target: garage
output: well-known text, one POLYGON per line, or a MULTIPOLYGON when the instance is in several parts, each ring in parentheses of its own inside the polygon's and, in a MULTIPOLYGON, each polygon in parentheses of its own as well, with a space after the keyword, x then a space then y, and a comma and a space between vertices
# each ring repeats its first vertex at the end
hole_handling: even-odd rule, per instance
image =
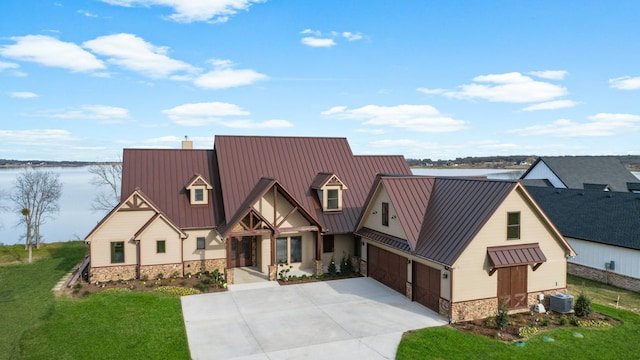
POLYGON ((414 298, 413 300, 436 312, 439 312, 440 286, 441 273, 439 269, 433 268, 420 263, 414 262, 413 265, 413 294, 414 298))
POLYGON ((407 272, 407 259, 401 256, 375 246, 369 244, 367 250, 367 255, 368 276, 403 294, 406 294, 407 272))

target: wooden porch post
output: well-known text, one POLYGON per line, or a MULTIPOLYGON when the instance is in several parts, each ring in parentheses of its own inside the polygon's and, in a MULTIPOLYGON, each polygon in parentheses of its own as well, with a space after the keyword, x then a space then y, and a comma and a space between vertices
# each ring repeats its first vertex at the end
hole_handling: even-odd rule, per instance
POLYGON ((315 259, 317 260, 321 260, 321 252, 322 254, 321 245, 322 239, 320 231, 317 231, 315 232, 316 236, 316 252, 315 259))
POLYGON ((277 279, 277 275, 276 252, 276 241, 275 234, 272 232, 270 236, 270 260, 271 264, 269 265, 268 270, 269 272, 268 277, 270 281, 274 281, 277 279))

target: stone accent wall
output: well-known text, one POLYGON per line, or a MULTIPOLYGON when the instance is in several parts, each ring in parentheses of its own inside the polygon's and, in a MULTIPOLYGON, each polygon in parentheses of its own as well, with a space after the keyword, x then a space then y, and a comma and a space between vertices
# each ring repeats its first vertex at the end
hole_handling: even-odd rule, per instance
POLYGON ((368 276, 367 271, 367 261, 365 260, 360 260, 360 274, 363 276, 368 276))
POLYGON ((359 256, 351 256, 351 260, 355 271, 358 272, 360 271, 360 262, 361 260, 359 256))
POLYGON ((218 259, 210 259, 198 260, 184 261, 184 274, 190 273, 193 274, 200 272, 210 271, 211 272, 217 269, 219 272, 223 273, 226 267, 226 258, 220 258, 218 259))
POLYGON ((234 268, 228 268, 224 270, 225 276, 225 277, 227 284, 233 284, 234 282, 234 268))
POLYGON ((323 274, 323 265, 322 260, 318 260, 314 259, 313 262, 313 269, 314 275, 319 276, 323 274))
POLYGON ((443 316, 448 317, 449 315, 450 306, 450 302, 448 300, 441 298, 439 300, 439 314, 443 316))
POLYGON ((452 310, 452 319, 450 319, 451 323, 479 319, 497 315, 498 306, 498 297, 486 299, 476 300, 455 303, 451 304, 452 310))
POLYGON ((89 273, 90 275, 89 282, 105 282, 111 280, 124 280, 135 279, 137 276, 137 265, 124 265, 120 266, 96 267, 91 267, 89 273))
POLYGON ((152 265, 140 266, 140 279, 144 279, 145 277, 148 279, 157 279, 159 274, 162 274, 163 278, 168 278, 174 276, 177 272, 177 276, 181 277, 185 274, 182 273, 182 266, 181 262, 176 264, 166 264, 152 265))
POLYGON ((574 275, 589 279, 608 284, 636 292, 640 292, 640 279, 631 277, 614 272, 571 263, 568 263, 568 273, 574 275))
POLYGON ((412 293, 413 286, 411 282, 406 282, 406 294, 405 292, 406 297, 410 300, 413 300, 412 293))
POLYGON ((268 268, 269 273, 268 276, 269 281, 276 281, 277 279, 277 265, 269 265, 268 268))

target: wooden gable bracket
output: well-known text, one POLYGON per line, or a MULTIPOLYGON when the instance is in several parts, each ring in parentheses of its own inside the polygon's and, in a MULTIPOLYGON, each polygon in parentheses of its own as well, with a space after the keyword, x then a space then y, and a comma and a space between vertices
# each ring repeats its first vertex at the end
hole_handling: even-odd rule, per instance
POLYGON ((127 211, 128 210, 136 210, 142 208, 146 203, 140 196, 136 194, 130 199, 132 200, 127 201, 126 204, 128 207, 127 211))
POLYGON ((533 264, 532 269, 534 271, 535 271, 544 263, 542 262, 538 262, 540 263, 533 264))
POLYGON ((276 224, 276 228, 278 228, 291 216, 298 211, 298 206, 296 206, 292 208, 292 210, 287 213, 280 222, 276 224))

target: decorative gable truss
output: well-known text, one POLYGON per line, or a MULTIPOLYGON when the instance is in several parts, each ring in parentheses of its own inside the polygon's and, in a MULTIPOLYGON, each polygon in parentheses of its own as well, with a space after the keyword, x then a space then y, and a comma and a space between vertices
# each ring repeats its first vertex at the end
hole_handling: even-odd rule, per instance
POLYGON ((311 186, 311 188, 317 192, 317 195, 324 212, 341 211, 343 206, 343 190, 348 189, 344 182, 340 180, 335 173, 322 172, 317 174, 311 186))
POLYGON ((209 190, 212 190, 214 188, 199 174, 194 174, 190 181, 185 185, 185 189, 189 192, 190 200, 191 205, 204 205, 208 204, 209 200, 209 190))

